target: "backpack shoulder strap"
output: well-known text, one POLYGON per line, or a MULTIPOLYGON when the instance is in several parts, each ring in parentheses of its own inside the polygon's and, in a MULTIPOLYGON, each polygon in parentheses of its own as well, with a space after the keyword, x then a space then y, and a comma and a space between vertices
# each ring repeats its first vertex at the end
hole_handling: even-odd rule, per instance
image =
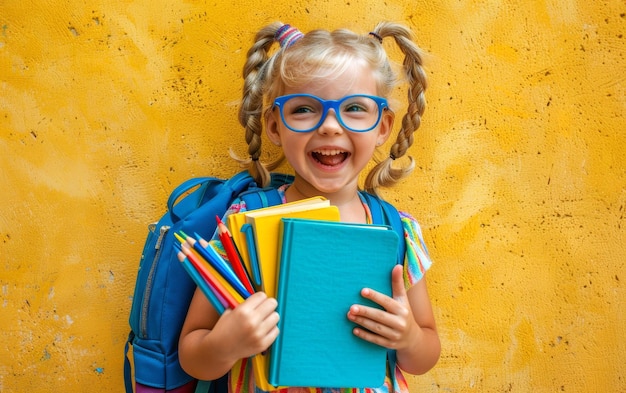
POLYGON ((253 210, 261 208, 266 207, 277 205, 281 203, 282 199, 277 189, 268 187, 260 189, 252 190, 245 192, 240 195, 240 198, 245 202, 247 210, 253 210))
POLYGON ((218 195, 222 195, 222 198, 232 198, 245 190, 254 186, 254 180, 247 171, 243 171, 225 180, 213 177, 201 177, 188 179, 173 190, 170 195, 167 202, 167 208, 173 223, 177 222, 204 203, 218 195), (194 188, 202 188, 201 192, 189 193, 194 188), (185 196, 183 203, 177 203, 182 196, 185 196))
POLYGON ((369 193, 361 191, 360 194, 369 207, 372 215, 372 222, 378 224, 389 225, 395 230, 399 237, 398 257, 397 258, 398 264, 403 264, 404 262, 406 248, 406 244, 404 240, 404 228, 401 221, 399 213, 393 205, 369 193))
POLYGON ((129 355, 130 346, 131 346, 135 335, 133 331, 131 330, 128 338, 125 345, 124 373, 125 392, 129 393, 133 392, 132 382, 131 365, 129 355))
POLYGON ((252 210, 265 207, 278 205, 282 203, 282 198, 277 189, 279 187, 285 184, 289 184, 293 182, 293 176, 288 174, 276 173, 272 173, 270 185, 268 187, 249 190, 240 194, 240 198, 245 202, 248 210, 252 210))

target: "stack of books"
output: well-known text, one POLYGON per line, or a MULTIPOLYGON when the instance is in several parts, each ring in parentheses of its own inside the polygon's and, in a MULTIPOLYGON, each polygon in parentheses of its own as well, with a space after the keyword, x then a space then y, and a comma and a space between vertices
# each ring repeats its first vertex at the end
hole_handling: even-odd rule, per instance
POLYGON ((218 229, 228 260, 224 260, 203 238, 191 239, 184 234, 179 234, 179 240, 186 245, 184 266, 219 312, 229 307, 235 307, 252 293, 261 290, 278 301, 279 325, 280 334, 267 352, 252 357, 256 384, 265 391, 287 386, 349 388, 379 387, 383 384, 386 372, 386 349, 358 338, 351 333, 355 325, 346 318, 349 308, 353 303, 381 307, 360 296, 360 291, 364 286, 391 296, 391 270, 397 262, 398 235, 387 226, 346 223, 340 222, 339 211, 321 196, 276 206, 228 215, 227 226, 219 221, 218 229))

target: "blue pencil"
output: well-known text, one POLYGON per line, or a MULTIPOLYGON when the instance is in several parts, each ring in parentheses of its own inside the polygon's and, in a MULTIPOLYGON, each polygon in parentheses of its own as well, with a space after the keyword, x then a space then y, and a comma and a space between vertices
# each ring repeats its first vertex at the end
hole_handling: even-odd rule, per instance
MULTIPOLYGON (((193 266, 186 256, 181 262, 183 267, 198 287, 220 315, 225 311, 225 307, 210 287, 208 283, 202 278, 200 274, 193 266)), ((182 249, 179 245, 175 243, 174 245, 177 250, 182 253, 182 249)))
POLYGON ((200 246, 206 250, 209 254, 213 255, 214 259, 221 264, 225 271, 235 279, 240 282, 242 281, 237 275, 231 264, 226 261, 213 246, 204 239, 198 234, 194 232, 195 240, 201 243, 200 246), (203 242, 207 245, 203 246, 202 242, 203 242))
MULTIPOLYGON (((210 245, 206 248, 201 245, 199 240, 196 240, 188 236, 182 231, 180 233, 185 240, 197 251, 199 255, 209 263, 232 287, 244 300, 251 295, 243 285, 232 270, 224 260, 210 245)), ((201 237, 200 240, 204 240, 201 237)))

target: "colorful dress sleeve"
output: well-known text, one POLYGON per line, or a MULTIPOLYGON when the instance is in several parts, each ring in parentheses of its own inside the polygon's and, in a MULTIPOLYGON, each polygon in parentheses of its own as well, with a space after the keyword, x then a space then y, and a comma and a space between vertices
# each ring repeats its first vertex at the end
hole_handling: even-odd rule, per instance
POLYGON ((431 266, 432 262, 425 244, 420 226, 416 219, 409 214, 404 212, 400 212, 401 222, 403 223, 406 245, 406 254, 404 266, 404 275, 405 285, 407 289, 423 278, 425 273, 431 266))

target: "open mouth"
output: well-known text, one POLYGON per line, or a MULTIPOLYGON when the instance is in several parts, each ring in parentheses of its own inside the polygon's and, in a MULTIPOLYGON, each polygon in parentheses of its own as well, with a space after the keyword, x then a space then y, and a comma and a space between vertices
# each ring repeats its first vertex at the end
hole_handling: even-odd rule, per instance
POLYGON ((336 166, 341 164, 349 157, 350 153, 344 151, 336 150, 326 150, 322 151, 313 151, 311 154, 313 159, 319 163, 326 166, 336 166))

